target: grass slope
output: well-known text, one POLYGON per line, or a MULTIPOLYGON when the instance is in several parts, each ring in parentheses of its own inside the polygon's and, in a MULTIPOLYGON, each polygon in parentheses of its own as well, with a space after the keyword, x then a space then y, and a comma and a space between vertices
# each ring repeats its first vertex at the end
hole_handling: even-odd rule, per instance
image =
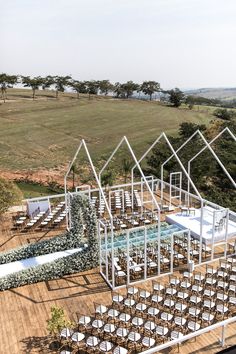
POLYGON ((212 118, 211 112, 207 110, 203 111, 180 109, 163 106, 156 102, 152 102, 132 100, 119 100, 94 96, 90 101, 86 96, 78 100, 74 94, 65 94, 60 96, 59 100, 53 99, 53 92, 41 92, 36 101, 31 100, 31 90, 13 89, 8 92, 8 102, 0 104, 0 168, 10 170, 46 169, 67 164, 75 152, 81 138, 86 139, 93 159, 99 159, 103 156, 109 154, 124 134, 126 135, 137 153, 141 154, 156 137, 163 131, 169 134, 175 134, 181 122, 208 123, 212 118))

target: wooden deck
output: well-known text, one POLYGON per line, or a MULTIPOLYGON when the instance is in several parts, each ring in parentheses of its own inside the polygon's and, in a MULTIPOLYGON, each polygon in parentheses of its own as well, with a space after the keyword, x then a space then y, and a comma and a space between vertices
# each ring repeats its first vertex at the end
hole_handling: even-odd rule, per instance
MULTIPOLYGON (((94 309, 93 302, 100 303, 107 305, 111 304, 111 291, 100 275, 97 269, 74 275, 66 276, 58 280, 49 281, 0 292, 0 324, 1 328, 0 335, 0 353, 22 354, 37 353, 54 353, 49 349, 49 345, 52 340, 48 337, 46 320, 50 317, 50 308, 55 305, 63 307, 69 319, 76 320, 75 312, 83 314, 92 314, 94 309)), ((219 343, 219 337, 221 334, 221 328, 198 337, 196 341, 190 340, 180 346, 180 354, 198 354, 203 353, 214 354, 222 349, 219 343)), ((35 242, 39 238, 51 237, 53 233, 45 234, 15 234, 6 227, 6 222, 1 223, 0 238, 0 251, 21 245, 27 242, 35 242)), ((233 346, 236 342, 236 323, 228 326, 226 330, 226 346, 233 346)), ((151 289, 151 281, 147 281, 137 285, 141 288, 151 289)), ((162 353, 178 353, 177 347, 165 349, 162 353)), ((164 276, 160 281, 167 282, 168 278, 164 276)), ((124 293, 125 289, 119 291, 124 293)))
MULTIPOLYGON (((50 307, 56 305, 64 308, 66 313, 71 320, 76 320, 75 313, 78 312, 82 314, 92 314, 94 309, 93 302, 106 304, 107 305, 111 304, 111 293, 108 287, 96 269, 91 271, 64 277, 62 279, 39 283, 14 289, 0 293, 0 308, 1 312, 0 321, 1 330, 0 339, 0 353, 22 354, 29 353, 50 353, 49 346, 50 341, 46 328, 46 321, 50 315, 50 307)), ((218 339, 222 330, 218 329, 197 338, 196 342, 192 340, 181 345, 180 349, 180 353, 187 354, 187 353, 198 354, 207 352, 210 354, 217 353, 221 348, 218 339)), ((236 323, 228 326, 226 332, 226 341, 227 347, 236 343, 236 323)), ((177 346, 163 351, 163 353, 177 353, 177 346)), ((140 287, 149 289, 152 282, 146 282, 139 285, 140 287)), ((167 277, 162 279, 167 281, 167 277)))

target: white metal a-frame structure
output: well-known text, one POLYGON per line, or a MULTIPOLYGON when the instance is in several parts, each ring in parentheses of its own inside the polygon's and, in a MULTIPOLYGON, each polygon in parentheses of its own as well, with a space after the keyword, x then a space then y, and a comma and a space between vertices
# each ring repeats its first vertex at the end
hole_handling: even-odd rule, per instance
MULTIPOLYGON (((163 186, 164 182, 163 179, 159 180, 152 177, 145 176, 141 168, 140 164, 142 160, 151 150, 159 140, 163 137, 169 146, 172 152, 172 157, 176 158, 181 168, 189 183, 197 194, 193 196, 199 200, 201 205, 201 211, 204 204, 209 202, 201 197, 201 196, 190 177, 190 169, 186 170, 177 154, 180 149, 184 147, 191 138, 191 136, 179 149, 174 150, 164 132, 152 145, 144 155, 138 161, 126 137, 124 137, 117 146, 99 173, 97 174, 84 140, 82 140, 78 149, 69 167, 65 177, 65 201, 67 202, 67 195, 69 194, 67 191, 67 178, 75 160, 79 154, 80 150, 84 148, 98 186, 100 200, 104 200, 110 221, 110 225, 113 225, 113 216, 111 212, 110 204, 108 203, 103 189, 101 185, 101 177, 103 172, 115 154, 123 143, 127 145, 130 153, 133 158, 135 164, 132 169, 132 180, 131 187, 133 192, 134 188, 134 179, 133 172, 135 167, 139 170, 141 177, 141 186, 145 185, 152 198, 158 213, 158 229, 160 230, 160 206, 157 202, 153 190, 153 186, 156 182, 160 183, 163 193, 163 186)), ((225 338, 225 327, 236 320, 235 316, 222 321, 221 321, 192 333, 186 334, 182 337, 180 337, 144 351, 145 354, 149 354, 158 352, 166 348, 177 344, 200 335, 214 329, 218 328, 222 328, 221 337, 221 342, 224 346, 225 338)), ((115 282, 114 261, 114 256, 111 257, 112 265, 112 275, 111 280, 108 274, 108 266, 109 262, 107 258, 108 250, 106 249, 105 254, 106 272, 101 271, 102 275, 113 290, 116 286, 115 282)), ((190 161, 190 163, 206 149, 223 133, 223 131, 209 143, 206 142, 206 146, 197 153, 190 161)), ((113 240, 114 241, 113 227, 110 230, 111 243, 112 247, 111 250, 113 256, 114 254, 113 240)), ((106 229, 104 234, 105 240, 107 243, 108 235, 107 230, 106 229)), ((160 247, 160 232, 158 233, 158 247, 160 247)), ((104 226, 101 220, 99 220, 98 230, 100 226, 104 226)), ((190 196, 192 195, 188 189, 186 193, 190 196)), ((199 264, 202 261, 201 256, 199 256, 199 264)), ((129 250, 127 246, 127 258, 129 254, 129 250)), ((181 184, 176 190, 182 189, 181 184)), ((230 133, 235 142, 235 136, 230 133)), ((144 247, 146 243, 146 235, 144 241, 144 247)), ((229 177, 226 169, 225 174, 229 177)), ((171 248, 173 249, 173 238, 171 248)), ((221 168, 223 165, 221 161, 220 161, 221 168)), ((230 132, 226 128, 224 131, 230 132)), ((235 182, 231 181, 233 184, 235 187, 235 182)), ((67 226, 70 227, 69 220, 67 226)), ((120 188, 124 186, 119 186, 116 188, 120 188)), ((128 231, 126 235, 130 235, 128 231)), ((196 131, 195 135, 199 133, 196 131)), ((213 243, 214 241, 214 234, 213 236, 213 243)), ((68 206, 66 203, 66 209, 68 206)), ((217 213, 220 210, 216 210, 217 213)), ((164 162, 163 167, 166 162, 164 162)))
POLYGON ((99 191, 103 198, 105 203, 106 208, 112 219, 112 216, 109 207, 102 188, 95 168, 93 163, 89 152, 85 141, 83 138, 71 162, 70 163, 64 178, 65 201, 65 206, 67 211, 66 216, 66 221, 67 229, 70 229, 71 225, 70 208, 70 199, 72 194, 68 191, 67 181, 69 174, 71 171, 72 167, 79 155, 83 147, 93 172, 93 174, 97 183, 99 191))
MULTIPOLYGON (((179 164, 182 170, 187 178, 188 189, 187 194, 187 205, 189 208, 190 192, 190 185, 192 186, 201 204, 201 210, 200 233, 200 243, 202 246, 203 227, 202 229, 203 221, 203 209, 204 203, 210 203, 202 198, 199 192, 193 182, 190 175, 190 165, 193 160, 201 154, 204 150, 208 148, 215 159, 219 164, 226 175, 232 183, 235 188, 236 184, 235 182, 217 155, 214 151, 211 146, 212 143, 221 136, 224 132, 228 132, 235 142, 235 135, 231 132, 229 128, 226 128, 220 132, 212 141, 208 143, 202 133, 198 130, 193 133, 175 152, 164 132, 158 137, 138 161, 140 163, 149 153, 157 144, 163 136, 173 154, 161 165, 161 178, 160 182, 161 188, 161 203, 163 200, 164 178, 164 174, 163 172, 165 164, 169 162, 174 156, 179 164), (180 159, 177 154, 180 150, 192 140, 196 135, 199 135, 205 145, 193 158, 189 160, 188 165, 188 172, 184 167, 180 159)), ((172 192, 172 179, 173 175, 179 174, 180 182, 180 187, 175 189, 179 194, 177 198, 181 199, 181 195, 182 187, 181 182, 182 176, 182 172, 172 172, 170 175, 170 204, 171 206, 172 192)), ((212 241, 212 253, 211 257, 213 260, 214 252, 214 232, 216 220, 218 210, 213 213, 212 241)), ((228 213, 228 209, 224 209, 226 216, 225 243, 225 254, 226 256, 227 236, 228 232, 227 228, 229 215, 228 213)), ((200 246, 199 265, 202 261, 202 250, 200 246)), ((133 173, 135 166, 132 169, 132 182, 133 180, 133 173)))
MULTIPOLYGON (((236 138, 229 128, 226 128, 220 132, 216 137, 209 142, 208 143, 202 133, 198 130, 193 133, 176 151, 176 153, 177 153, 183 149, 196 135, 200 135, 199 136, 204 143, 206 145, 188 161, 188 175, 190 176, 191 171, 190 166, 191 166, 191 162, 196 159, 199 155, 207 149, 210 151, 214 158, 218 163, 221 167, 226 176, 227 176, 235 188, 236 188, 236 184, 234 180, 231 176, 226 168, 212 148, 211 145, 214 142, 225 132, 228 132, 232 138, 236 141, 236 138)), ((163 172, 164 166, 175 156, 173 153, 161 166, 161 178, 163 181, 163 172)), ((189 204, 190 182, 188 179, 188 206, 189 204)), ((163 187, 161 191, 162 195, 162 199, 163 197, 163 187)))
MULTIPOLYGON (((175 157, 179 164, 182 170, 180 177, 182 179, 182 171, 187 178, 189 188, 187 192, 188 200, 190 195, 197 199, 200 203, 201 207, 200 234, 200 244, 202 247, 203 226, 203 209, 204 203, 210 203, 203 199, 190 176, 190 169, 187 171, 177 153, 198 133, 206 145, 192 158, 190 162, 207 148, 209 149, 235 187, 235 183, 222 163, 210 145, 225 132, 228 132, 233 139, 236 140, 232 132, 227 128, 220 132, 209 144, 205 139, 201 132, 197 131, 176 150, 175 150, 164 132, 159 136, 138 161, 127 138, 124 136, 118 144, 100 171, 97 173, 88 150, 86 143, 82 140, 70 165, 65 176, 65 198, 66 208, 69 212, 67 216, 67 228, 71 227, 70 214, 70 198, 77 192, 69 193, 67 186, 67 179, 73 165, 80 153, 82 148, 84 149, 98 186, 99 198, 100 204, 103 199, 109 219, 109 230, 101 218, 98 222, 98 230, 100 246, 101 248, 101 238, 105 239, 105 252, 101 252, 100 263, 100 272, 106 281, 112 289, 116 288, 114 260, 114 239, 113 216, 111 209, 110 198, 110 193, 108 200, 101 185, 101 178, 104 171, 123 144, 127 147, 130 154, 134 162, 134 165, 131 170, 132 210, 134 206, 134 168, 138 169, 141 177, 141 194, 143 194, 143 188, 145 187, 151 197, 151 201, 147 201, 153 204, 158 215, 157 222, 157 236, 158 252, 160 255, 160 244, 161 240, 160 231, 160 214, 162 205, 158 203, 154 193, 154 184, 159 183, 161 187, 161 200, 163 200, 163 167, 171 158, 175 157), (161 165, 161 180, 154 180, 153 176, 145 176, 140 165, 141 162, 160 140, 163 137, 173 154, 161 165), (196 194, 192 195, 190 192, 190 184, 196 194), (111 246, 110 250, 107 248, 108 238, 111 246), (103 229, 103 234, 100 233, 101 229, 103 229)), ((126 230, 127 252, 127 261, 129 256, 129 235, 132 229, 126 230)), ((146 249, 147 241, 147 231, 145 226, 140 227, 144 233, 144 249, 146 249)), ((173 186, 178 194, 181 201, 181 192, 187 193, 182 190, 181 182, 179 186, 173 186)), ((200 246, 199 259, 199 264, 202 263, 202 248, 200 246)), ((142 265, 146 272, 147 264, 146 256, 142 265)), ((160 275, 160 258, 158 261, 158 271, 157 275, 160 275)), ((213 249, 214 249, 214 231, 212 234, 213 249)), ((126 283, 129 283, 129 273, 130 269, 127 269, 128 278, 126 283)), ((227 241, 227 226, 225 232, 226 232, 225 241, 227 241)), ((227 223, 229 215, 226 208, 227 218, 227 223)), ((172 172, 172 176, 176 174, 176 172, 172 172)), ((214 224, 216 215, 214 214, 214 224)), ((216 209, 216 213, 220 211, 216 209)), ((225 256, 226 254, 226 246, 225 248, 225 256)), ((212 260, 213 258, 213 251, 212 252, 212 260)), ((88 185, 89 194, 90 190, 88 185)), ((171 183, 170 190, 171 192, 171 183)))
MULTIPOLYGON (((142 161, 151 151, 158 143, 163 137, 172 152, 172 153, 175 157, 178 162, 188 181, 191 185, 200 201, 201 205, 201 208, 203 208, 203 199, 201 195, 192 180, 182 163, 175 150, 164 132, 153 142, 153 143, 142 156, 138 161, 138 163, 141 163, 142 161)), ((200 243, 202 246, 202 241, 203 229, 202 224, 203 226, 203 210, 201 214, 200 229, 200 243)), ((135 164, 132 169, 132 184, 133 186, 134 176, 134 170, 137 166, 135 164)), ((163 177, 163 172, 162 170, 161 181, 161 191, 163 191, 163 182, 164 184, 163 177)), ((202 259, 201 250, 200 248, 199 257, 199 263, 201 263, 201 257, 202 259)), ((161 200, 163 200, 163 194, 161 194, 161 200)))
MULTIPOLYGON (((152 202, 153 202, 158 213, 158 232, 157 230, 158 238, 158 251, 160 254, 160 208, 145 176, 140 166, 128 140, 125 135, 118 144, 102 168, 99 172, 99 180, 101 186, 101 178, 102 174, 123 144, 127 146, 129 152, 133 160, 139 171, 144 184, 145 184, 151 196, 152 202)), ((111 268, 112 276, 111 278, 112 282, 110 282, 107 266, 106 269, 106 274, 103 273, 101 265, 100 268, 101 273, 111 287, 114 288, 116 287, 115 282, 114 254, 114 249, 113 245, 114 241, 113 222, 111 222, 111 226, 110 230, 111 234, 111 268)), ((127 264, 129 264, 128 258, 129 256, 129 232, 127 232, 127 264)), ((143 226, 144 232, 144 248, 146 249, 147 240, 146 235, 146 230, 143 226)), ((108 262, 108 251, 106 247, 105 253, 105 257, 106 265, 108 262)), ((103 223, 103 228, 105 228, 105 243, 107 243, 107 229, 103 223)), ((146 257, 145 257, 143 266, 146 272, 147 261, 146 263, 146 257)), ((158 268, 158 272, 160 275, 160 258, 159 261, 158 268)), ((99 240, 101 240, 100 228, 98 231, 99 235, 99 240)), ((129 273, 130 269, 127 269, 128 277, 128 283, 129 281, 129 273)), ((112 221, 112 216, 111 219, 112 221)))

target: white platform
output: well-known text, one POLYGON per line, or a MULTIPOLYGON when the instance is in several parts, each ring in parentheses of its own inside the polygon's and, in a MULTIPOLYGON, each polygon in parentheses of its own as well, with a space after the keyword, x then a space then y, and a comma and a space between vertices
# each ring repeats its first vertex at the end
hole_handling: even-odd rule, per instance
POLYGON ((0 265, 0 277, 4 277, 4 276, 24 270, 31 267, 40 265, 54 261, 60 258, 66 257, 71 255, 82 250, 82 248, 77 248, 75 249, 67 250, 53 253, 40 256, 36 257, 32 257, 27 259, 22 260, 9 263, 3 264, 0 265))
MULTIPOLYGON (((200 222, 201 212, 200 208, 195 210, 195 215, 192 214, 188 216, 184 214, 178 213, 174 214, 166 215, 166 221, 171 224, 176 224, 181 227, 185 229, 189 229, 191 231, 191 235, 196 238, 200 240, 200 222)), ((207 210, 204 209, 203 218, 203 242, 207 244, 213 243, 212 242, 213 217, 213 214, 207 210)), ((236 236, 236 223, 232 221, 229 221, 228 226, 228 238, 236 236)), ((225 241, 225 227, 223 229, 219 231, 215 231, 214 242, 225 241)))

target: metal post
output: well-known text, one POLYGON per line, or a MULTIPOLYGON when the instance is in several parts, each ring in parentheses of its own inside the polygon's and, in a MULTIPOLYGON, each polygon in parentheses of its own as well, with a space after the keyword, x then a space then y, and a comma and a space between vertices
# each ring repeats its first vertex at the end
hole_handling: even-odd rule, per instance
POLYGON ((143 204, 144 200, 143 195, 143 181, 141 176, 141 215, 143 215, 143 204))
POLYGON ((131 173, 131 197, 132 209, 132 213, 134 209, 134 171, 132 168, 131 173))
POLYGON ((99 251, 100 255, 99 260, 99 267, 101 273, 102 271, 102 261, 101 263, 102 255, 101 240, 101 234, 100 227, 100 223, 98 220, 98 231, 99 247, 99 251))
POLYGON ((130 231, 126 230, 126 234, 127 246, 127 253, 126 257, 127 265, 127 285, 131 284, 130 283, 130 274, 129 259, 129 232, 130 231))
POLYGON ((202 262, 202 243, 203 229, 204 211, 204 204, 202 198, 201 201, 201 207, 200 224, 200 240, 199 257, 199 264, 203 263, 202 262))
POLYGON ((223 325, 222 327, 221 338, 220 343, 221 341, 221 346, 224 347, 225 345, 225 333, 226 325, 223 325))
POLYGON ((170 272, 173 273, 173 259, 174 261, 173 252, 173 243, 174 245, 173 240, 174 234, 171 234, 171 265, 170 272))
POLYGON ((180 192, 179 197, 179 207, 182 203, 182 172, 180 172, 180 189, 179 194, 180 192))
POLYGON ((212 246, 211 244, 212 248, 211 255, 211 260, 215 259, 214 258, 214 244, 215 228, 215 224, 216 220, 215 213, 218 211, 214 211, 213 214, 213 220, 212 235, 212 246))
POLYGON ((164 183, 163 179, 164 177, 163 168, 163 164, 161 167, 161 206, 163 202, 163 195, 164 183))
POLYGON ((111 229, 111 255, 112 259, 111 257, 112 265, 112 286, 114 290, 115 287, 115 282, 114 265, 114 241, 113 224, 113 217, 110 221, 111 229))
POLYGON ((122 194, 122 211, 124 214, 124 190, 123 189, 121 190, 122 194))
POLYGON ((187 261, 189 265, 190 257, 190 244, 191 234, 189 229, 188 231, 188 236, 187 251, 187 261))
MULTIPOLYGON (((190 182, 188 179, 187 184, 187 205, 189 208, 190 198, 190 182)), ((188 174, 190 177, 191 169, 191 165, 189 160, 188 162, 188 174)))
POLYGON ((109 282, 110 281, 109 278, 108 260, 108 256, 107 241, 107 226, 104 224, 103 223, 104 231, 105 247, 105 255, 106 271, 106 278, 109 282))
POLYGON ((145 226, 144 231, 144 280, 148 279, 147 278, 147 229, 145 226))
POLYGON ((224 257, 228 256, 227 255, 227 248, 228 234, 228 230, 229 214, 229 210, 227 207, 226 212, 226 218, 225 223, 226 221, 225 228, 225 242, 224 257))
POLYGON ((160 220, 161 216, 160 209, 158 209, 158 232, 157 236, 158 240, 158 275, 160 275, 161 271, 161 264, 160 260, 161 250, 161 239, 160 241, 161 235, 161 222, 160 220))

